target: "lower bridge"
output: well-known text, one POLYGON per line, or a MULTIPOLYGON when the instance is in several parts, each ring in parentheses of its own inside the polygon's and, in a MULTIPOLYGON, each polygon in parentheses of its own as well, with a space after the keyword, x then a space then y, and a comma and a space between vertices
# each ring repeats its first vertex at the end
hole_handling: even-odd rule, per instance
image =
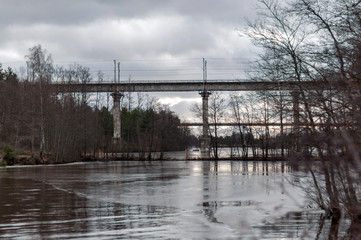
MULTIPOLYGON (((275 122, 269 123, 240 123, 232 122, 228 123, 224 122, 219 122, 221 123, 208 123, 209 126, 235 126, 250 127, 254 126, 258 127, 277 126, 294 126, 294 123, 273 123, 275 122)), ((190 122, 184 122, 180 124, 183 126, 203 126, 203 123, 197 122, 194 123, 190 122)), ((300 126, 306 126, 306 124, 300 124, 300 126)))

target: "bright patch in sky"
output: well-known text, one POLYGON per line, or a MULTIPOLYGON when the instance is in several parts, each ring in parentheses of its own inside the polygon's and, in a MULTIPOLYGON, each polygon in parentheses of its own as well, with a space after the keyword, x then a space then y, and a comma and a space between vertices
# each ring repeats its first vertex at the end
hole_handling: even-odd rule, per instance
MULTIPOLYGON (((0 58, 3 59, 11 59, 18 60, 20 57, 18 52, 14 50, 10 49, 0 49, 0 58)), ((1 65, 1 61, 0 63, 1 65)))
POLYGON ((201 98, 190 98, 172 97, 163 97, 165 98, 160 98, 159 101, 162 104, 167 105, 171 107, 178 104, 182 102, 190 102, 194 103, 201 102, 201 98))

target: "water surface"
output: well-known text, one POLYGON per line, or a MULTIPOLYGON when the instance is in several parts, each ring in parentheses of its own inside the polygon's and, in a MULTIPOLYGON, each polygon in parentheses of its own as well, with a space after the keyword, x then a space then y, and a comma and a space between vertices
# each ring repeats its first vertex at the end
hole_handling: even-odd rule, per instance
POLYGON ((124 161, 115 162, 80 163, 64 165, 21 167, 15 167, 0 169, 0 238, 9 239, 192 239, 293 239, 303 237, 313 239, 317 236, 320 213, 308 210, 302 191, 292 184, 299 179, 284 162, 253 162, 225 161, 221 162, 205 161, 168 161, 160 162, 124 161))

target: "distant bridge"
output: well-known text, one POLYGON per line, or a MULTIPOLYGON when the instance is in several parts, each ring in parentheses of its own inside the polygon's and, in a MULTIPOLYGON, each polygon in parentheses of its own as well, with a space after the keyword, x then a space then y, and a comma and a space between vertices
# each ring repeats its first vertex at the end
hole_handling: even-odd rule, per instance
MULTIPOLYGON (((247 126, 245 127, 258 126, 260 127, 265 126, 294 126, 294 123, 255 123, 237 123, 233 122, 227 123, 222 122, 220 123, 208 123, 209 126, 247 126)), ((194 123, 190 122, 184 122, 180 124, 183 126, 203 126, 203 123, 199 122, 194 123)), ((300 126, 307 125, 305 124, 300 124, 300 126)))
MULTIPOLYGON (((231 122, 225 123, 227 122, 222 122, 220 123, 208 123, 209 126, 241 126, 250 127, 254 126, 259 127, 265 127, 267 126, 272 127, 276 126, 278 127, 282 126, 287 127, 292 127, 296 124, 292 122, 283 123, 281 124, 280 122, 262 123, 253 122, 249 123, 241 123, 231 122)), ((311 125, 316 126, 345 126, 345 124, 339 124, 329 123, 331 124, 323 123, 314 123, 311 125)), ((185 122, 181 123, 181 126, 203 126, 203 123, 199 122, 191 123, 193 122, 185 122)), ((302 123, 298 123, 298 126, 303 127, 307 126, 310 124, 302 123)))

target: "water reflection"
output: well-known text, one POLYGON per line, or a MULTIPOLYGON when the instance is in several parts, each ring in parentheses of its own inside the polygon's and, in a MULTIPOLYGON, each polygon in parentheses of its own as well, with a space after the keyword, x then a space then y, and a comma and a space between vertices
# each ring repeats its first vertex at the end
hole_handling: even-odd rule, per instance
POLYGON ((213 172, 217 174, 228 173, 232 174, 253 175, 260 175, 258 174, 267 175, 276 175, 280 173, 288 173, 292 171, 291 167, 285 164, 285 162, 279 162, 257 161, 214 161, 210 162, 209 171, 207 166, 205 166, 204 171, 207 175, 208 172, 213 172))
POLYGON ((109 236, 120 238, 129 236, 130 233, 140 236, 148 234, 149 229, 156 229, 170 223, 168 219, 175 211, 171 208, 164 208, 146 205, 126 205, 119 203, 99 201, 90 198, 82 197, 75 193, 70 191, 66 194, 61 189, 54 189, 51 185, 35 181, 19 179, 12 181, 8 179, 1 179, 0 184, 1 190, 0 203, 2 206, 0 213, 1 218, 0 225, 0 236, 6 238, 12 239, 30 236, 34 239, 46 237, 47 238, 62 238, 66 239, 75 238, 80 236, 94 238, 109 236), (37 185, 38 189, 27 190, 37 185), (126 232, 118 231, 128 229, 126 232), (136 229, 134 233, 131 229, 136 229))
POLYGON ((328 227, 317 228, 321 213, 302 210, 302 201, 295 203, 293 198, 299 199, 300 193, 291 183, 296 180, 291 168, 283 162, 195 161, 143 162, 127 161, 123 162, 83 163, 54 166, 26 167, 0 169, 0 238, 22 239, 30 237, 34 239, 50 238, 63 239, 107 239, 126 238, 149 239, 237 239, 245 237, 255 237, 259 239, 270 239, 276 236, 290 239, 307 234, 313 239, 316 235, 323 236, 328 227), (288 212, 297 208, 303 212, 288 212))

